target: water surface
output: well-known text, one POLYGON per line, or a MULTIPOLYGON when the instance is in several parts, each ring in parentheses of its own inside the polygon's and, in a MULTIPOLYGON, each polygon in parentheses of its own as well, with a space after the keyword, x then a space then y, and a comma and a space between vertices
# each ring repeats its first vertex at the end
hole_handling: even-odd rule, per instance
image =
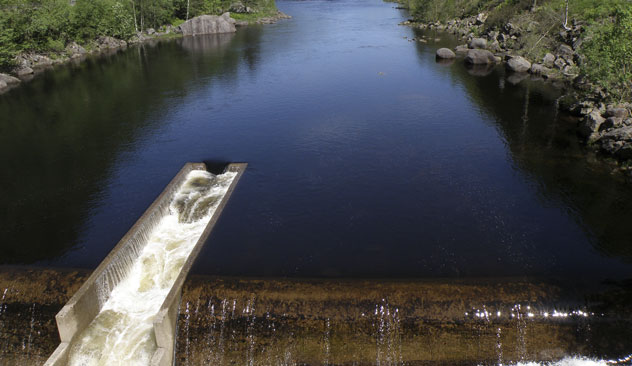
POLYGON ((397 24, 407 16, 392 5, 375 0, 313 1, 278 1, 279 8, 294 18, 273 25, 242 28, 235 34, 189 38, 146 45, 75 66, 55 69, 0 97, 0 260, 5 264, 95 268, 186 161, 249 162, 248 168, 197 262, 194 272, 214 275, 328 277, 455 278, 529 276, 549 278, 603 280, 629 278, 632 273, 632 187, 601 164, 586 157, 573 133, 574 121, 556 112, 560 91, 539 81, 508 79, 501 67, 485 72, 465 69, 460 60, 449 66, 435 63, 435 48, 456 44, 447 34, 426 44, 408 40, 421 34, 397 24))

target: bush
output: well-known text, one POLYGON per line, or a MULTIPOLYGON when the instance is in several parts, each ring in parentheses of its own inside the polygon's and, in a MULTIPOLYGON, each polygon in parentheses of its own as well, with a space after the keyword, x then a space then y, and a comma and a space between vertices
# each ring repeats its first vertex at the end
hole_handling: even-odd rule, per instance
POLYGON ((613 97, 623 99, 632 97, 632 9, 628 6, 623 5, 616 8, 613 21, 597 28, 592 35, 592 39, 583 47, 586 60, 582 67, 583 72, 591 81, 598 82, 611 92, 613 97))
POLYGON ((99 36, 110 36, 123 39, 127 39, 134 34, 134 19, 131 11, 122 3, 115 0, 77 0, 72 13, 72 24, 75 34, 75 39, 83 41, 91 40, 99 36))

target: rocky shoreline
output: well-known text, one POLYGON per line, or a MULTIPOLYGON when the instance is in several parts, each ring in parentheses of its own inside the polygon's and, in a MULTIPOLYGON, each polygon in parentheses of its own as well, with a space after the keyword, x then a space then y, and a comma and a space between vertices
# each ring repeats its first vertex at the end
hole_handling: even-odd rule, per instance
MULTIPOLYGON (((583 61, 581 46, 583 42, 584 27, 580 24, 574 24, 566 29, 562 28, 556 38, 558 44, 554 52, 548 53, 540 60, 529 60, 517 52, 513 45, 518 43, 524 31, 508 22, 500 31, 486 26, 487 14, 481 13, 476 16, 451 20, 447 22, 419 23, 409 20, 399 24, 417 28, 451 33, 464 40, 465 44, 456 46, 454 50, 444 48, 437 50, 436 56, 438 61, 455 59, 460 56, 464 57, 464 62, 475 67, 492 67, 497 64, 503 64, 510 74, 509 79, 518 82, 529 76, 564 85, 568 91, 560 104, 560 108, 578 117, 577 133, 588 148, 605 157, 614 169, 632 177, 632 103, 607 103, 608 95, 600 86, 588 82, 581 76, 579 67, 583 61)), ((415 40, 423 43, 427 42, 424 38, 415 40)))
MULTIPOLYGON (((127 40, 118 39, 106 36, 99 37, 84 47, 74 42, 68 43, 63 52, 36 53, 30 52, 22 53, 16 57, 16 66, 10 74, 0 73, 0 95, 22 84, 31 80, 37 75, 58 65, 81 62, 90 56, 108 55, 133 46, 156 40, 215 33, 231 33, 236 31, 236 27, 246 26, 250 24, 248 21, 236 20, 230 17, 228 12, 219 16, 213 15, 204 15, 193 18, 178 26, 166 25, 157 30, 150 28, 136 34, 127 40)), ((275 15, 258 18, 251 23, 257 24, 272 24, 282 19, 292 18, 278 10, 275 15)))

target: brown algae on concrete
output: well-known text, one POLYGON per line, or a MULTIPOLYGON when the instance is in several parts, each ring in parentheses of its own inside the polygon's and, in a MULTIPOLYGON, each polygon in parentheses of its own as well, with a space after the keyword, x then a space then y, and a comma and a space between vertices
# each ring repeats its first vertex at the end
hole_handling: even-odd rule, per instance
MULTIPOLYGON (((616 357, 629 351, 632 325, 629 314, 623 317, 591 315, 593 303, 567 299, 565 288, 545 282, 506 279, 466 281, 444 280, 426 281, 333 280, 247 279, 192 276, 184 284, 178 318, 176 365, 227 365, 314 364, 358 365, 397 364, 416 365, 493 364, 521 360, 548 360, 576 354, 616 357)), ((0 271, 0 365, 41 365, 55 348, 60 340, 53 320, 55 314, 84 281, 88 274, 82 271, 2 267, 0 271)))

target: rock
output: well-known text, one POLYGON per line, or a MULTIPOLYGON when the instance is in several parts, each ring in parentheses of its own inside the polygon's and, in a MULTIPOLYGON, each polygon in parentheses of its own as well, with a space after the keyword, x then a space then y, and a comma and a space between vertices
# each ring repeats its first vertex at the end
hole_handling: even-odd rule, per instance
POLYGON ((149 35, 154 35, 156 33, 155 29, 151 28, 150 28, 146 30, 146 33, 149 35))
POLYGON ((102 36, 97 39, 97 42, 99 49, 104 50, 111 50, 120 48, 125 47, 127 46, 127 42, 123 40, 119 40, 115 38, 107 36, 102 36))
POLYGON ((581 122, 579 130, 580 135, 586 138, 591 138, 598 132, 601 125, 605 120, 597 110, 593 110, 591 113, 584 118, 583 122, 581 122))
POLYGON ((573 76, 571 77, 578 75, 579 71, 577 68, 571 65, 566 65, 562 71, 565 76, 573 76))
POLYGON ((20 79, 17 78, 10 75, 0 73, 0 81, 1 81, 8 85, 16 85, 20 83, 21 82, 20 79))
POLYGON ((565 44, 561 44, 557 49, 557 53, 562 56, 565 57, 572 57, 574 53, 573 49, 569 46, 565 44))
POLYGON ((16 75, 21 76, 26 76, 34 73, 33 69, 29 67, 24 67, 15 71, 16 75))
POLYGON ((487 47, 487 40, 486 40, 483 38, 474 38, 469 42, 468 47, 471 49, 486 49, 487 47))
POLYGON ((617 128, 622 126, 623 124, 623 118, 613 117, 609 117, 605 120, 606 121, 600 125, 599 131, 603 131, 608 130, 612 128, 617 128))
POLYGON ((490 45, 489 47, 490 51, 495 52, 500 52, 502 49, 498 41, 496 40, 494 40, 490 45))
POLYGON ((481 49, 470 49, 467 53, 465 60, 466 63, 475 65, 496 63, 495 57, 490 51, 481 49))
POLYGON ((78 54, 82 55, 88 52, 81 46, 75 42, 70 42, 66 47, 66 51, 70 54, 78 54))
POLYGON ((456 54, 451 50, 447 48, 441 48, 436 51, 436 57, 442 59, 452 59, 456 57, 456 54))
POLYGON ((468 49, 467 45, 460 45, 455 48, 455 52, 458 54, 467 54, 468 50, 469 52, 469 47, 468 49))
POLYGON ((556 59, 556 58, 553 54, 549 53, 547 53, 544 57, 542 61, 543 65, 549 68, 552 68, 556 59))
POLYGON ((543 65, 539 64, 532 64, 530 69, 529 72, 534 75, 540 76, 544 76, 545 77, 549 75, 551 71, 552 70, 543 65))
POLYGON ((560 69, 558 70, 563 70, 566 65, 566 61, 562 58, 560 57, 556 59, 554 63, 555 68, 560 69))
POLYGON ((243 4, 239 2, 240 3, 235 3, 230 6, 229 10, 230 12, 246 14, 247 13, 251 13, 255 12, 252 8, 248 7, 243 4))
POLYGON ((220 16, 210 15, 203 15, 195 17, 178 26, 183 35, 213 34, 218 33, 232 33, 236 31, 235 24, 235 20, 230 17, 229 13, 225 13, 220 16))
POLYGON ((33 55, 31 58, 31 62, 32 68, 42 68, 52 66, 52 60, 46 56, 40 55, 33 55))
POLYGON ((531 63, 527 60, 524 58, 520 56, 512 56, 507 62, 506 67, 509 71, 516 72, 520 72, 520 73, 529 71, 531 67, 531 63))
POLYGON ((3 92, 4 90, 4 89, 8 88, 8 84, 3 80, 0 80, 0 92, 3 92))
POLYGON ((632 159, 632 126, 624 126, 626 127, 617 128, 604 133, 598 141, 599 146, 606 152, 616 156, 622 159, 632 159))
POLYGON ((484 13, 479 13, 476 18, 475 21, 475 25, 481 25, 485 23, 488 17, 488 15, 484 13))
POLYGON ((622 120, 627 118, 628 116, 628 110, 625 108, 608 107, 606 111, 606 115, 609 117, 616 117, 622 119, 622 120))

